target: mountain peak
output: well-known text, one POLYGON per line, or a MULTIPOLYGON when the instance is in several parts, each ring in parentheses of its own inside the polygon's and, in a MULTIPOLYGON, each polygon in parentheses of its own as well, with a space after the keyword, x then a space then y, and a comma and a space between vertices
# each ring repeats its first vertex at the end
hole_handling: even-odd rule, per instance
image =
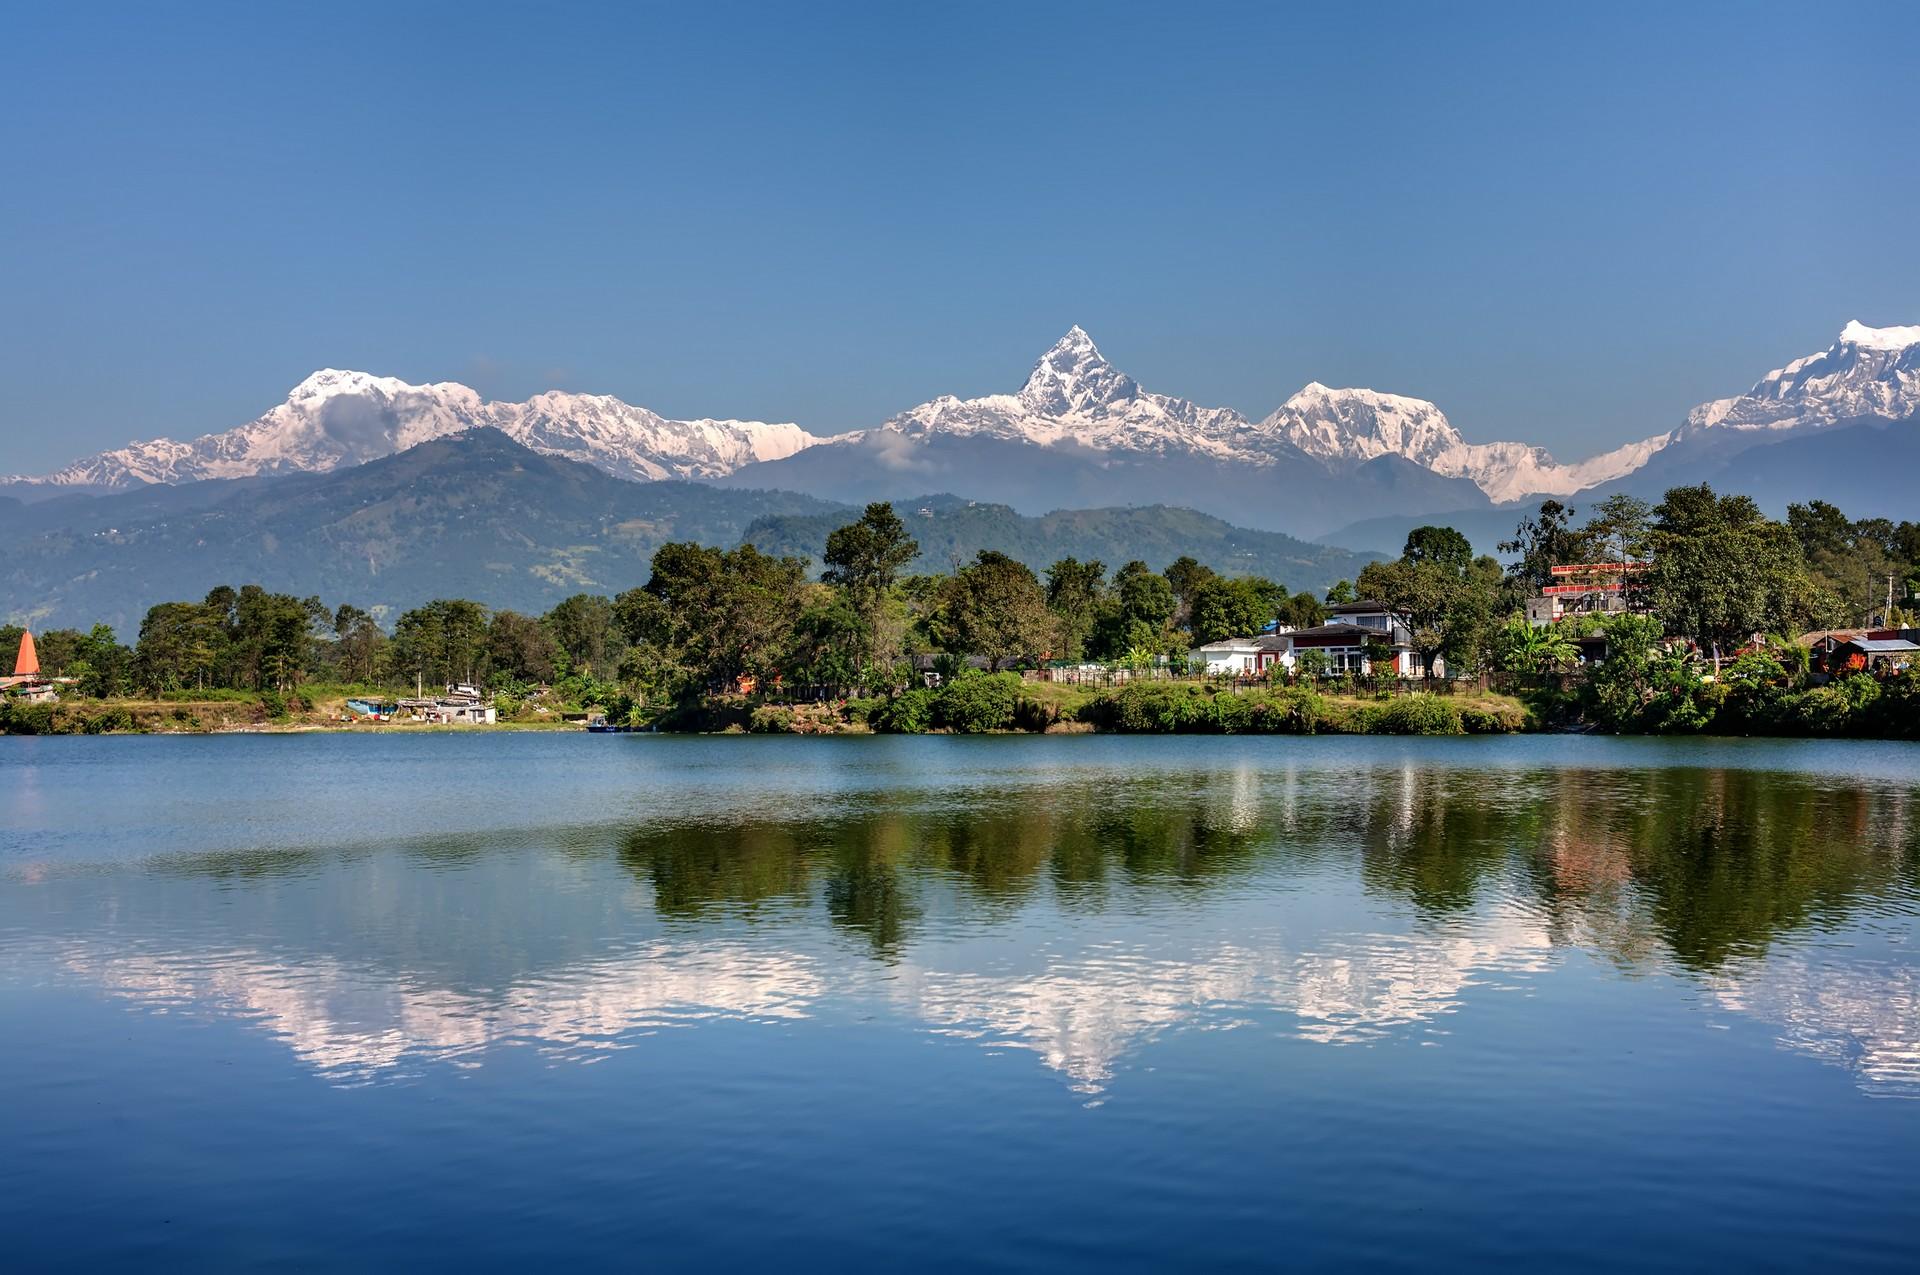
POLYGON ((1877 328, 1866 325, 1857 320, 1852 320, 1845 325, 1839 337, 1840 343, 1856 345, 1862 348, 1885 351, 1899 351, 1915 345, 1920 345, 1920 325, 1896 326, 1877 328))
POLYGON ((1089 335, 1076 324, 1039 359, 1018 397, 1031 410, 1055 417, 1100 408, 1137 397, 1141 390, 1133 379, 1118 371, 1103 357, 1089 335))
POLYGON ((322 368, 311 373, 289 391, 288 399, 323 397, 341 393, 363 392, 369 388, 404 387, 405 383, 393 378, 350 369, 322 368))

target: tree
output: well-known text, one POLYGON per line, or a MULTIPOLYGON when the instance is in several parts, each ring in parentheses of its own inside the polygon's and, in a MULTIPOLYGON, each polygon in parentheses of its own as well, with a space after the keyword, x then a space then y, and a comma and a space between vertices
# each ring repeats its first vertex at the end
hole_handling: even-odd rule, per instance
POLYGON ((850 608, 859 621, 858 652, 861 665, 874 663, 884 602, 902 570, 919 554, 919 544, 909 533, 890 503, 877 502, 867 505, 860 520, 830 532, 825 547, 823 581, 842 590, 850 608))
POLYGON ((493 613, 487 629, 487 660, 492 679, 502 678, 525 683, 549 683, 556 675, 555 659, 558 648, 549 630, 537 619, 508 610, 493 613))
POLYGON ((396 623, 389 651, 395 673, 414 676, 418 682, 435 685, 457 682, 473 683, 483 680, 488 650, 489 611, 479 603, 466 599, 439 599, 404 613, 396 623))
POLYGON ((1186 624, 1191 613, 1192 604, 1198 590, 1217 577, 1212 568, 1203 565, 1191 556, 1183 555, 1170 564, 1163 574, 1169 585, 1175 601, 1173 619, 1176 624, 1186 624))
POLYGON ((1327 590, 1325 597, 1326 603, 1331 606, 1350 604, 1358 599, 1356 594, 1353 582, 1344 579, 1338 581, 1327 590))
POLYGON ((1874 519, 1852 522, 1833 504, 1819 500, 1789 506, 1787 521, 1816 585, 1832 595, 1835 622, 1884 621, 1890 583, 1896 601, 1905 598, 1913 563, 1900 557, 1900 532, 1888 519, 1874 519))
POLYGON ((1455 669, 1476 663, 1496 595, 1500 570, 1490 557, 1474 559, 1465 538, 1448 528, 1420 527, 1409 534, 1400 560, 1369 563, 1357 580, 1358 589, 1407 619, 1409 643, 1422 660, 1426 677, 1432 678, 1436 661, 1444 655, 1455 669))
POLYGON ((224 637, 219 620, 203 603, 167 602, 150 607, 141 626, 134 657, 134 675, 139 684, 157 693, 187 687, 205 688, 224 637))
POLYGON ((1431 564, 1462 575, 1474 558, 1471 544, 1465 536, 1451 527, 1423 526, 1410 531, 1403 548, 1403 558, 1414 565, 1431 564))
POLYGON ((1516 556, 1508 575, 1518 585, 1522 596, 1552 582, 1551 567, 1580 561, 1583 555, 1584 536, 1570 527, 1573 509, 1556 500, 1542 501, 1537 516, 1524 519, 1518 524, 1514 538, 1498 545, 1499 552, 1516 556))
POLYGON ((1648 589, 1652 605, 1670 633, 1687 637, 1712 654, 1717 670, 1722 653, 1733 650, 1755 632, 1798 631, 1813 605, 1814 591, 1798 540, 1787 526, 1767 520, 1750 497, 1716 495, 1708 485, 1670 489, 1656 511, 1650 539, 1654 562, 1648 589))
POLYGON ((795 623, 790 650, 784 662, 798 682, 844 686, 858 682, 865 663, 865 645, 869 629, 844 592, 817 586, 810 600, 795 623))
POLYGON ((1098 609, 1091 646, 1096 657, 1115 660, 1136 646, 1159 652, 1171 646, 1168 628, 1177 604, 1169 581, 1138 560, 1127 563, 1115 574, 1112 586, 1098 609))
POLYGON ((803 605, 806 563, 802 558, 766 556, 750 543, 725 551, 689 543, 664 544, 654 555, 652 574, 644 589, 660 606, 628 606, 629 614, 637 625, 654 625, 661 639, 658 653, 688 676, 675 687, 680 694, 707 686, 731 686, 744 677, 771 678, 791 646, 794 625, 803 605))
POLYGON ((542 619, 556 646, 573 669, 598 677, 606 677, 617 667, 625 646, 615 615, 613 601, 601 595, 582 593, 568 597, 554 606, 542 619))
POLYGON ((67 662, 67 674, 76 680, 79 694, 99 698, 125 694, 131 689, 132 652, 120 644, 112 628, 105 624, 96 624, 85 634, 80 636, 71 659, 67 662))
POLYGON ((336 654, 342 676, 349 681, 372 682, 386 638, 379 625, 369 613, 357 606, 343 604, 337 608, 333 618, 336 654))
POLYGON ((1061 653, 1064 658, 1077 661, 1083 657, 1094 626, 1096 611, 1105 591, 1105 566, 1098 560, 1081 561, 1068 556, 1058 560, 1047 569, 1046 600, 1058 623, 1061 637, 1061 653))
POLYGON ((943 593, 952 650, 985 657, 996 672, 1003 663, 1017 659, 1036 659, 1047 649, 1053 634, 1052 619, 1037 577, 1023 564, 998 552, 981 550, 973 563, 952 575, 943 593))
POLYGON ((1295 594, 1280 605, 1277 617, 1280 623, 1292 629, 1310 628, 1324 623, 1328 613, 1324 604, 1311 593, 1303 591, 1295 594))
POLYGON ((1642 560, 1648 555, 1652 508, 1647 501, 1623 492, 1606 497, 1593 507, 1588 521, 1580 533, 1592 553, 1609 562, 1630 562, 1642 560))
POLYGON ((1233 637, 1256 635, 1276 619, 1281 608, 1288 600, 1284 589, 1270 581, 1255 577, 1230 578, 1214 576, 1198 584, 1190 599, 1189 624, 1194 644, 1200 645, 1233 637))

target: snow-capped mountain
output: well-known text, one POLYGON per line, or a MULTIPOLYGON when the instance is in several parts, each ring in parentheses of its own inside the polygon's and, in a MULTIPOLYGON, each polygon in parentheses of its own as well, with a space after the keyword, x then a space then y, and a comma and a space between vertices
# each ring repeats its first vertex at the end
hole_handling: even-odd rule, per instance
POLYGON ((535 450, 585 461, 621 478, 645 479, 714 477, 754 461, 778 459, 821 441, 796 425, 732 420, 672 420, 609 396, 548 392, 521 403, 484 401, 471 387, 450 382, 421 385, 360 372, 325 369, 308 376, 269 412, 237 428, 184 442, 167 439, 139 442, 92 456, 35 481, 56 486, 132 487, 146 484, 334 470, 405 450, 425 441, 481 426, 492 426, 535 450))
POLYGON ((1561 464, 1543 449, 1522 443, 1468 444, 1434 403, 1365 389, 1334 389, 1312 382, 1256 426, 1233 408, 1201 408, 1187 400, 1149 392, 1106 360, 1083 329, 1075 326, 1038 361, 1024 386, 1017 394, 965 399, 945 395, 892 418, 881 428, 904 435, 987 436, 1049 446, 1078 445, 1107 452, 1181 453, 1270 468, 1306 454, 1339 469, 1387 456, 1398 456, 1440 475, 1471 480, 1493 500, 1572 492, 1630 472, 1667 441, 1666 434, 1572 465, 1561 464))
POLYGON ((1859 418, 1901 419, 1920 411, 1920 325, 1873 328, 1854 320, 1845 325, 1837 341, 1824 351, 1798 359, 1766 375, 1744 395, 1711 401, 1691 410, 1682 429, 1681 436, 1694 436, 1706 430, 1777 431, 1823 426, 1859 418))
POLYGON ((1359 462, 1386 455, 1397 455, 1445 476, 1469 478, 1496 502, 1532 495, 1565 495, 1633 471, 1670 439, 1663 434, 1571 465, 1559 463, 1544 448, 1515 442, 1468 444, 1435 404, 1428 401, 1365 389, 1332 389, 1316 382, 1306 386, 1261 423, 1258 429, 1278 435, 1309 454, 1333 462, 1359 462))
POLYGON ((1250 428, 1246 418, 1232 409, 1199 407, 1189 401, 1147 391, 1105 359, 1086 332, 1076 325, 1040 358, 1020 392, 965 399, 945 395, 892 417, 880 429, 911 436, 941 435, 1001 438, 1049 446, 1064 444, 1132 452, 1198 452, 1226 457, 1234 452, 1233 440, 1250 428))
MULTIPOLYGON (((1147 391, 1105 359, 1086 332, 1076 325, 1040 358, 1018 392, 963 399, 947 394, 900 413, 873 429, 824 439, 793 424, 711 419, 673 420, 609 396, 550 391, 522 403, 484 401, 472 388, 451 382, 420 385, 353 371, 316 371, 266 414, 238 428, 184 442, 161 438, 104 452, 30 483, 110 488, 341 468, 478 426, 492 426, 535 450, 581 460, 624 479, 720 478, 836 443, 808 461, 746 475, 756 481, 832 483, 837 469, 866 464, 880 480, 888 472, 977 478, 951 460, 963 449, 980 464, 990 444, 1001 449, 992 464, 1036 464, 1055 474, 1080 457, 1076 481, 1086 494, 1099 495, 1102 481, 1129 499, 1158 499, 1145 472, 1133 487, 1113 486, 1114 466, 1177 461, 1196 476, 1205 465, 1227 466, 1248 501, 1257 482, 1269 483, 1273 500, 1300 502, 1306 487, 1337 482, 1366 466, 1410 462, 1412 478, 1466 480, 1492 501, 1570 494, 1632 475, 1677 441, 1688 443, 1662 459, 1667 469, 1703 449, 1721 453, 1802 429, 1865 419, 1898 420, 1920 412, 1920 326, 1872 328, 1854 321, 1831 348, 1773 371, 1745 394, 1695 407, 1680 428, 1571 464, 1521 442, 1468 443, 1436 404, 1366 389, 1307 385, 1258 424, 1234 410, 1147 391)), ((1000 498, 989 480, 977 496, 1000 498)), ((1403 481, 1390 498, 1411 500, 1403 481)))

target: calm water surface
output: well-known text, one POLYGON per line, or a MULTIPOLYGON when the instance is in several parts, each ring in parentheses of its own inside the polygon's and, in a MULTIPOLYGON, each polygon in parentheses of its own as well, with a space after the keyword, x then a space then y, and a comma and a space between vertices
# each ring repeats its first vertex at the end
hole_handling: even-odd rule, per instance
POLYGON ((7 1269, 404 1265, 1077 1269, 1301 1266, 1920 1269, 1920 748, 1911 745, 1570 739, 700 739, 493 735, 0 739, 0 1226, 7 1269))

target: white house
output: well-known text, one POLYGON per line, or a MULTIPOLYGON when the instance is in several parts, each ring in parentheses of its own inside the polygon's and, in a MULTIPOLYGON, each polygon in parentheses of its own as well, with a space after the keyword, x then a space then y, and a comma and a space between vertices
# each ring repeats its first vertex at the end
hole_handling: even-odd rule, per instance
POLYGON ((1230 638, 1200 646, 1192 652, 1191 662, 1203 665, 1203 671, 1209 675, 1249 675, 1259 670, 1259 638, 1230 638))
MULTIPOLYGON (((1423 677, 1425 665, 1411 646, 1411 629, 1407 617, 1377 600, 1362 600, 1329 608, 1329 623, 1288 633, 1292 658, 1288 662, 1291 667, 1305 650, 1319 650, 1327 656, 1327 672, 1378 676, 1423 677), (1367 653, 1369 644, 1389 646, 1393 651, 1392 665, 1375 668, 1367 653)), ((1444 676, 1444 661, 1436 660, 1435 676, 1444 676)))

